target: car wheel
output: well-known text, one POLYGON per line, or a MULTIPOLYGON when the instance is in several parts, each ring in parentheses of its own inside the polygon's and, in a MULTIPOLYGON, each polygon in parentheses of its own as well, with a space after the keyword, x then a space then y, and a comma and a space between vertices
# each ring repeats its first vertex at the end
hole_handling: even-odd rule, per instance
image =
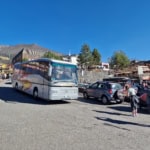
POLYGON ((101 100, 103 104, 106 104, 104 105, 108 104, 108 98, 106 96, 102 96, 101 100))
POLYGON ((84 91, 83 96, 86 100, 87 99, 89 98, 88 94, 85 92, 84 91))
POLYGON ((114 99, 119 99, 118 95, 118 91, 116 91, 113 96, 114 99))
POLYGON ((38 100, 36 99, 38 99, 38 90, 36 89, 34 89, 33 94, 34 99, 38 100))

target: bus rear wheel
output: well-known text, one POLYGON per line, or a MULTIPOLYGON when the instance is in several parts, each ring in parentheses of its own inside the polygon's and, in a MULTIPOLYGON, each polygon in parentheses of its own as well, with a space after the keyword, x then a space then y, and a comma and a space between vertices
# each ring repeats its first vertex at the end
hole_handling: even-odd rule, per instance
POLYGON ((35 100, 36 99, 37 101, 38 97, 38 91, 36 87, 33 92, 33 96, 35 100))

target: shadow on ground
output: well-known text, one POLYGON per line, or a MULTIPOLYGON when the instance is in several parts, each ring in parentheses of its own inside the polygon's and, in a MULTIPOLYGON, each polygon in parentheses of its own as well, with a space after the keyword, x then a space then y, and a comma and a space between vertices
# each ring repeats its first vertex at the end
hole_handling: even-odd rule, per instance
POLYGON ((119 106, 121 105, 111 106, 106 107, 108 108, 122 112, 131 112, 130 103, 127 107, 127 105, 123 105, 119 106))
MULTIPOLYGON (((101 103, 101 101, 94 98, 92 98, 84 99, 79 93, 78 101, 85 103, 99 105, 105 105, 101 103)), ((112 104, 107 104, 109 105, 113 105, 117 103, 110 103, 112 104)))
POLYGON ((95 99, 84 99, 84 98, 79 96, 78 99, 78 101, 85 103, 92 104, 100 105, 101 103, 101 102, 95 99))
POLYGON ((150 127, 150 125, 143 124, 132 122, 120 120, 110 118, 98 117, 94 117, 98 120, 100 120, 104 122, 106 123, 104 124, 109 123, 121 125, 132 125, 144 127, 150 127))
MULTIPOLYGON (((108 108, 119 111, 120 112, 131 112, 131 110, 130 103, 124 103, 126 104, 119 106, 121 105, 109 106, 108 107, 108 108)), ((146 108, 140 108, 142 109, 138 109, 138 113, 150 115, 146 108)))
POLYGON ((130 115, 118 112, 111 112, 105 111, 93 110, 95 112, 103 114, 106 114, 118 116, 132 116, 130 115))
MULTIPOLYGON (((67 101, 48 101, 40 99, 37 100, 33 99, 33 97, 29 95, 19 91, 17 91, 11 87, 0 87, 0 100, 8 103, 25 103, 32 104, 47 105, 65 104, 71 103, 67 101)), ((5 84, 9 84, 11 83, 7 83, 5 84)))

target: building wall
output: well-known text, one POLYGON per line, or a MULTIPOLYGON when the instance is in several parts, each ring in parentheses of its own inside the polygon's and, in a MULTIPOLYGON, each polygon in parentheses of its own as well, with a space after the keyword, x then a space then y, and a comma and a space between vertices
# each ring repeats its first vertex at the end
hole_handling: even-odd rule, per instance
POLYGON ((44 55, 44 51, 43 53, 41 52, 35 51, 37 50, 27 49, 22 49, 12 60, 12 64, 15 64, 17 62, 21 62, 25 60, 31 60, 39 58, 43 56, 44 55))
POLYGON ((77 64, 79 62, 77 61, 78 55, 65 55, 67 56, 63 56, 63 60, 66 61, 70 62, 74 64, 77 64))
POLYGON ((99 80, 103 80, 103 78, 110 76, 108 75, 108 71, 96 71, 92 70, 94 71, 90 71, 84 70, 85 71, 81 70, 78 70, 78 81, 81 83, 86 82, 87 83, 91 83, 95 82, 99 80))
POLYGON ((110 70, 109 63, 106 63, 102 62, 101 65, 102 69, 108 71, 110 70))
POLYGON ((70 61, 72 62, 70 63, 77 64, 78 63, 77 58, 77 56, 71 56, 70 61))
POLYGON ((18 62, 22 62, 22 57, 23 59, 22 55, 23 57, 23 50, 21 50, 12 60, 12 64, 14 64, 18 62))

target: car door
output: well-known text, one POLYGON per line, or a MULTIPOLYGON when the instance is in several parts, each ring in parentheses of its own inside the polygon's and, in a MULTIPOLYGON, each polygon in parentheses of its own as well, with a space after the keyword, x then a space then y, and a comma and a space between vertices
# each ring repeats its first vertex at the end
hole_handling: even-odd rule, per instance
POLYGON ((95 96, 97 92, 98 82, 94 83, 88 87, 87 92, 88 96, 91 97, 95 97, 95 96))
POLYGON ((99 83, 95 94, 97 98, 101 98, 104 93, 106 87, 104 83, 99 83))

